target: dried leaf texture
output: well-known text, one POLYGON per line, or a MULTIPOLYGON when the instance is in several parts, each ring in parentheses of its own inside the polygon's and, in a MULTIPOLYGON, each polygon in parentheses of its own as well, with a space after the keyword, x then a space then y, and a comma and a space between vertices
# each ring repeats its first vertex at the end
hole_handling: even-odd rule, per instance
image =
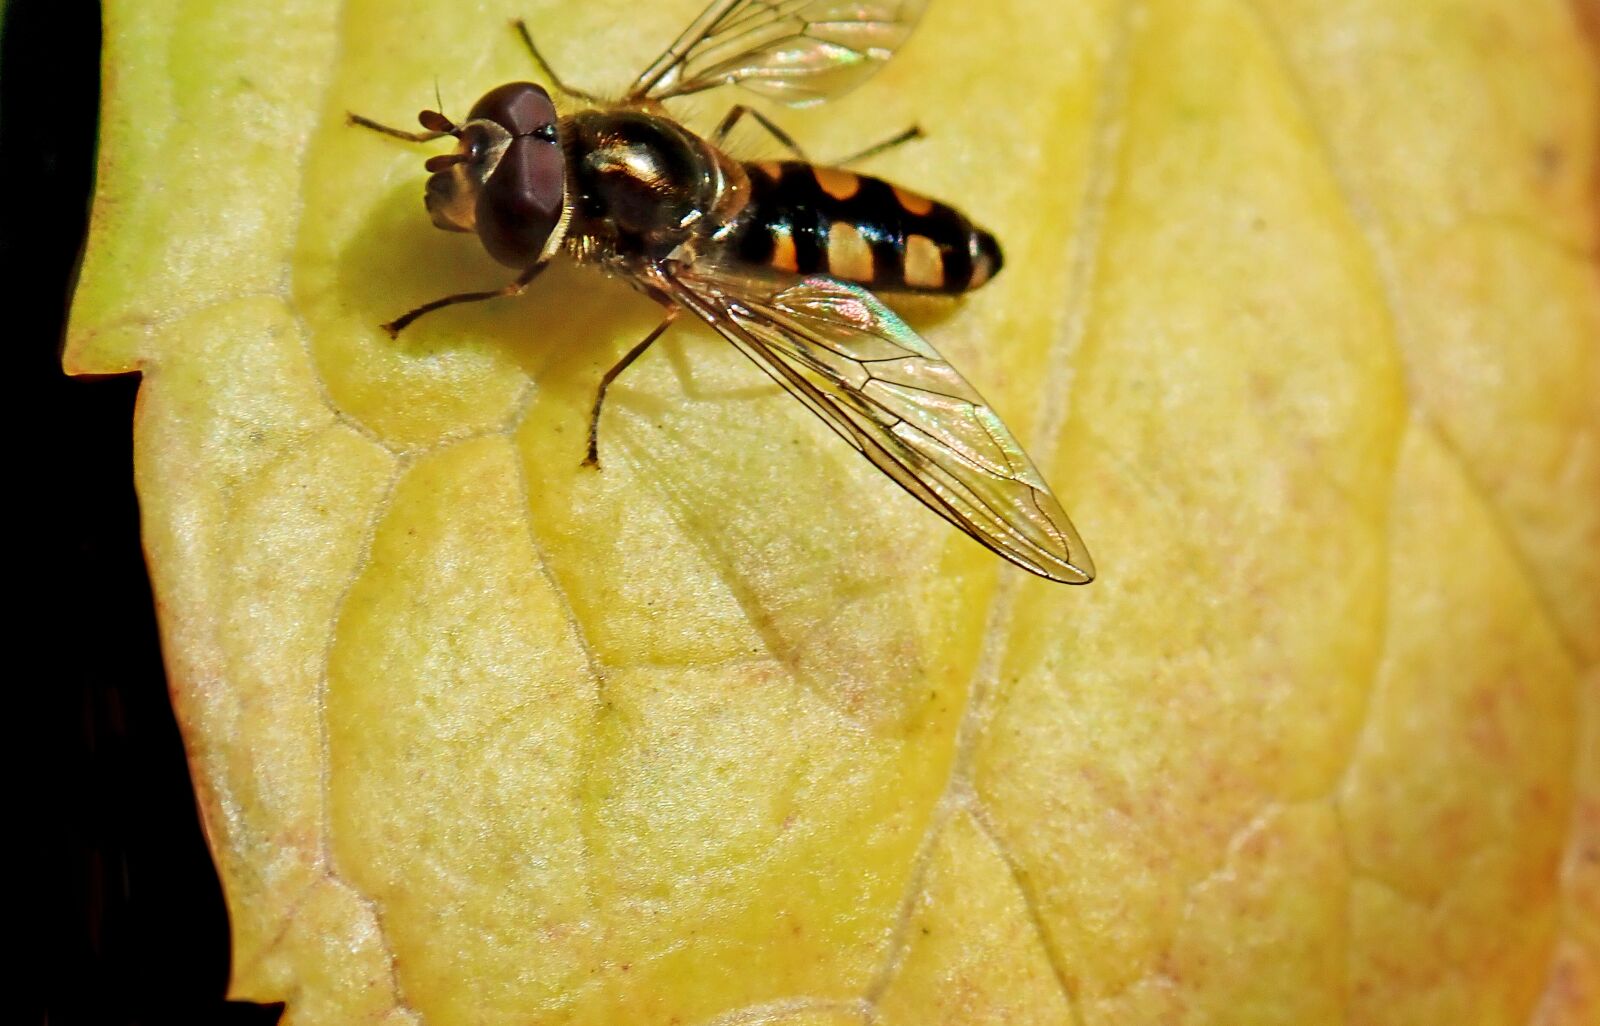
MULTIPOLYGON (((143 371, 136 469, 173 693, 233 917, 236 997, 288 1003, 287 1023, 881 1026, 1159 1023, 1590 1024, 1600 1016, 1600 79, 1582 8, 1556 0, 1009 0, 937 3, 898 60, 846 100, 781 118, 814 155, 844 154, 918 121, 929 138, 875 159, 870 170, 964 205, 1006 243, 1006 273, 962 303, 907 307, 908 316, 1001 410, 1066 501, 1103 573, 1090 589, 1066 589, 1015 572, 915 504, 706 331, 681 324, 614 389, 603 428, 604 471, 581 469, 586 411, 600 373, 653 323, 651 304, 586 272, 554 270, 523 298, 439 313, 392 343, 375 326, 424 300, 505 280, 471 239, 434 231, 420 207, 421 151, 345 126, 347 109, 401 124, 440 93, 457 115, 491 85, 533 75, 505 20, 525 15, 557 68, 583 89, 619 89, 697 10, 696 2, 277 3, 108 3, 105 110, 93 226, 64 362, 73 373, 143 371)), ((680 107, 689 124, 709 129, 727 96, 680 107)))

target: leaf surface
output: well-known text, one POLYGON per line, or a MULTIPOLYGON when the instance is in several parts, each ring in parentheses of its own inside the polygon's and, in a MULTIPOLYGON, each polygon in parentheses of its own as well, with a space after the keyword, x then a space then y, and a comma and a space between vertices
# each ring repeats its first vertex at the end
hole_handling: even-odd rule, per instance
MULTIPOLYGON (((347 109, 401 125, 439 93, 457 116, 490 86, 533 74, 505 20, 525 15, 551 61, 579 88, 618 91, 696 11, 680 3, 250 3, 109 3, 99 190, 64 363, 72 373, 143 372, 135 468, 173 692, 233 918, 236 997, 288 1003, 288 1023, 568 1024, 1585 1023, 1600 1017, 1600 121, 1591 8, 1558 0, 1132 0, 939 2, 897 60, 842 102, 780 116, 813 155, 845 154, 919 121, 929 138, 874 159, 870 171, 961 204, 1007 246, 1006 273, 962 302, 902 308, 1005 417, 1073 513, 1103 575, 1086 590, 1019 574, 918 506, 705 330, 681 324, 610 393, 599 474, 579 466, 597 377, 654 323, 651 304, 585 271, 553 270, 522 298, 438 313, 392 342, 375 327, 421 301, 505 280, 472 239, 433 230, 420 205, 422 151, 345 125, 347 109)), ((705 131, 731 99, 707 95, 674 109, 705 131)))

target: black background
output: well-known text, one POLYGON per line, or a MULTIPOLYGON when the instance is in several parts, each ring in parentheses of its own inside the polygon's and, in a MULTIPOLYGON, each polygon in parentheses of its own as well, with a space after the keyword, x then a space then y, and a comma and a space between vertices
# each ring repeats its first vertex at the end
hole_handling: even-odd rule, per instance
POLYGON ((11 830, 23 857, 13 880, 24 914, 13 937, 23 950, 24 1022, 118 1026, 202 1022, 218 1026, 265 1026, 277 1020, 279 1009, 224 1002, 229 953, 226 915, 216 875, 200 831, 184 754, 168 701, 132 489, 131 425, 137 378, 66 379, 58 365, 68 297, 84 234, 93 174, 100 36, 98 4, 81 0, 13 0, 4 6, 0 59, 0 271, 4 276, 0 337, 6 340, 11 449, 21 473, 7 476, 15 589, 7 692, 18 697, 10 721, 20 808, 11 830))

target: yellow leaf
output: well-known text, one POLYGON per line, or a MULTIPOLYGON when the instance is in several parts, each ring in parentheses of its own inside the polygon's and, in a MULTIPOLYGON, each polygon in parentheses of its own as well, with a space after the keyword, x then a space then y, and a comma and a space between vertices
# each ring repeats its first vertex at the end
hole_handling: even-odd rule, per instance
MULTIPOLYGON (((602 432, 604 470, 581 469, 586 411, 600 373, 653 323, 651 304, 597 275, 553 270, 522 298, 443 311, 391 342, 375 326, 425 300, 506 280, 471 238, 434 231, 421 208, 419 148, 347 127, 346 110, 401 124, 434 96, 458 114, 491 85, 533 75, 506 19, 526 16, 552 62, 579 88, 618 91, 696 11, 697 2, 261 3, 110 2, 98 198, 65 361, 71 372, 143 371, 136 474, 175 700, 233 917, 236 997, 288 1003, 288 1023, 657 1024, 1594 1023, 1600 1014, 1600 78, 1580 7, 1555 0, 938 0, 902 56, 842 102, 777 116, 814 155, 844 154, 917 122, 929 138, 874 159, 871 171, 963 205, 1005 243, 1006 272, 964 301, 906 305, 907 316, 989 396, 1055 484, 1095 554, 1102 579, 1072 590, 1016 572, 919 507, 706 331, 681 324, 613 390, 602 432)), ((706 131, 733 99, 710 93, 678 111, 706 131)))

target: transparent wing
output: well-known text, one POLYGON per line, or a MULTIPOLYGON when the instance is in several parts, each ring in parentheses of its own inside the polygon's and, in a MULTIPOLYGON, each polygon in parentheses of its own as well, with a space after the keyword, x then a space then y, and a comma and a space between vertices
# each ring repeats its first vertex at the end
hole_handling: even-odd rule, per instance
POLYGON ((821 276, 779 283, 720 269, 682 266, 665 270, 668 292, 702 318, 906 490, 987 547, 1035 574, 1064 583, 1087 584, 1094 576, 1092 560, 1061 506, 1009 430, 971 385, 896 315, 863 288, 821 276))
POLYGON ((792 105, 806 105, 836 96, 859 84, 881 67, 910 36, 928 0, 713 0, 707 8, 630 88, 626 100, 664 99, 735 83, 766 97, 792 105))

